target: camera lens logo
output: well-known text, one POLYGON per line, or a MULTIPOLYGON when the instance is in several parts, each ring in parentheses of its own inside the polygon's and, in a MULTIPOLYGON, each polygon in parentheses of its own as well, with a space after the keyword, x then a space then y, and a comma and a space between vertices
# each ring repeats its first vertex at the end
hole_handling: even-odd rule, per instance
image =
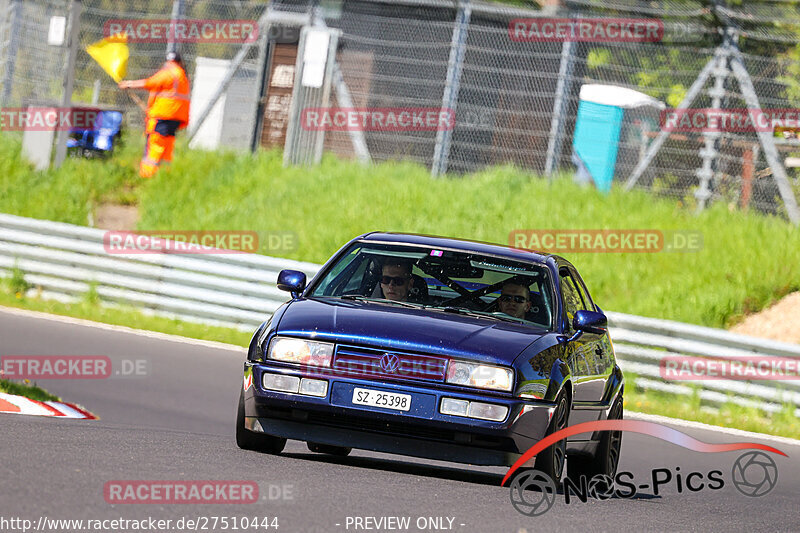
POLYGON ((777 466, 773 459, 763 452, 753 451, 744 454, 737 459, 732 468, 732 475, 733 483, 737 490, 745 496, 754 497, 764 496, 772 490, 777 483, 777 466))
POLYGON ((555 502, 556 492, 556 486, 552 479, 544 473, 537 470, 523 472, 516 476, 511 484, 510 497, 512 504, 517 511, 528 516, 539 516, 549 511, 555 502))
POLYGON ((591 478, 588 484, 588 494, 592 497, 599 500, 606 500, 613 497, 615 488, 614 481, 612 477, 605 474, 598 474, 591 478))

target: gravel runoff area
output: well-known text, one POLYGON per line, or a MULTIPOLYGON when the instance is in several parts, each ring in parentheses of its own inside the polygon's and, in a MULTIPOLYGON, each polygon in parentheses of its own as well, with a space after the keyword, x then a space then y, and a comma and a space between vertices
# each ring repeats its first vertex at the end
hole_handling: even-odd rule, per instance
POLYGON ((787 296, 768 308, 758 313, 748 316, 744 321, 731 328, 732 332, 781 341, 800 344, 800 292, 796 292, 787 296))

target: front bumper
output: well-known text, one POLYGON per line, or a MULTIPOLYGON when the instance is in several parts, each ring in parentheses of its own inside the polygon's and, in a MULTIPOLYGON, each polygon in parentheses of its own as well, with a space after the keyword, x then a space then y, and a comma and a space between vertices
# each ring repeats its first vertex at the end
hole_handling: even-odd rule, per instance
POLYGON ((328 374, 322 369, 311 377, 297 369, 279 365, 247 362, 245 366, 245 426, 248 430, 291 439, 441 460, 482 465, 509 466, 545 435, 555 405, 549 402, 527 400, 503 394, 496 394, 433 383, 409 382, 387 382, 376 379, 364 379, 328 374), (266 390, 262 386, 263 372, 328 380, 328 388, 325 398, 266 390), (507 406, 509 411, 504 421, 498 422, 443 414, 438 411, 444 397, 507 406), (352 402, 355 387, 411 395, 411 409, 405 412, 385 408, 357 405, 352 402))

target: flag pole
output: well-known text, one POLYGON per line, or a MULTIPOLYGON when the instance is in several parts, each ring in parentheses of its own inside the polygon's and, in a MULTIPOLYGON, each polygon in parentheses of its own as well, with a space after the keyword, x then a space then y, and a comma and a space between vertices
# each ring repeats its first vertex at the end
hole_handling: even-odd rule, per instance
POLYGON ((130 97, 145 114, 147 113, 147 109, 146 106, 142 100, 135 93, 131 91, 126 92, 130 97))

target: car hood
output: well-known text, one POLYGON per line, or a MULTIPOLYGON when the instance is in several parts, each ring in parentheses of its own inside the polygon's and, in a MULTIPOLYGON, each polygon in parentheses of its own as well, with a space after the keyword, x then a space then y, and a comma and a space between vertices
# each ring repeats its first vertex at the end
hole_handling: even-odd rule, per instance
POLYGON ((288 305, 277 327, 277 334, 313 338, 323 341, 393 350, 434 354, 460 358, 486 363, 510 366, 514 359, 528 346, 546 333, 530 327, 488 318, 479 318, 426 309, 415 309, 380 303, 342 300, 333 298, 298 299, 288 305))

